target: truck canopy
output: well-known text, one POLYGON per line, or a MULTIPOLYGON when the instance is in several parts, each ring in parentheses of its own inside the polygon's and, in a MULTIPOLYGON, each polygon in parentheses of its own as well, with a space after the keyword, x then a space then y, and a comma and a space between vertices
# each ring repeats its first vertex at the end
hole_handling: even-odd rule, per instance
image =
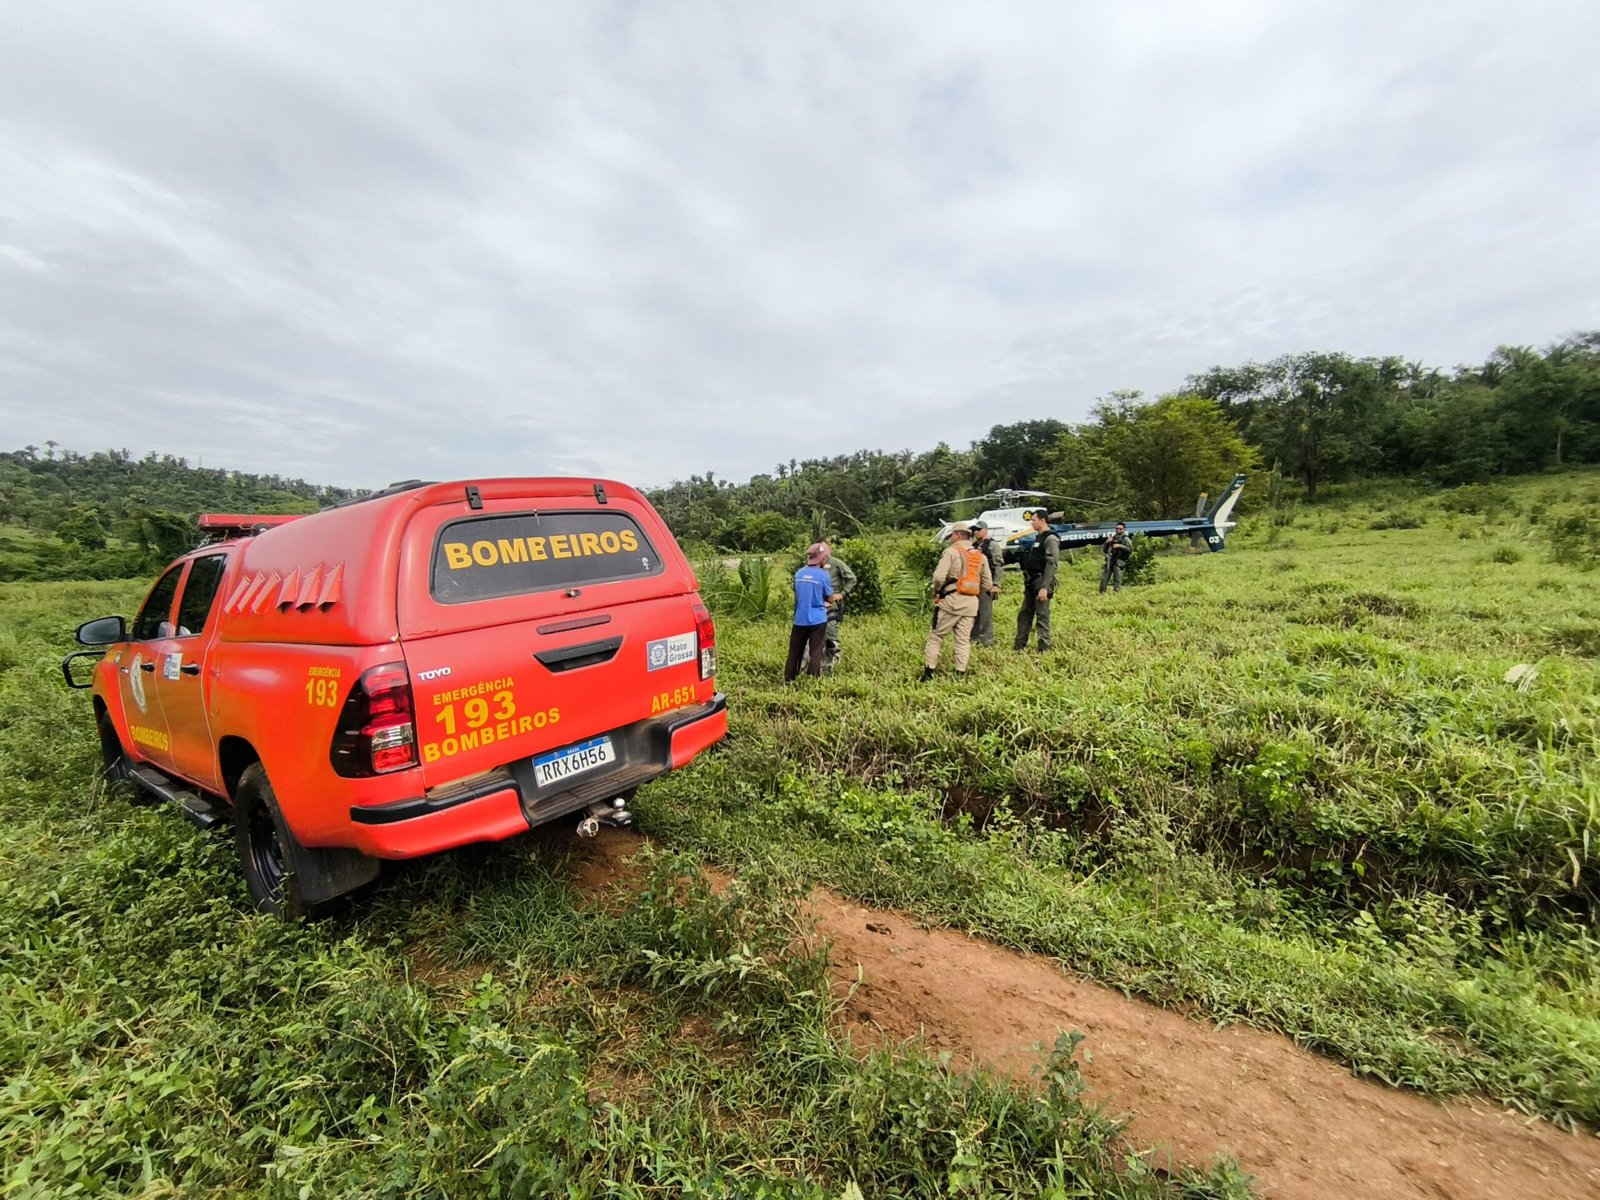
POLYGON ((231 641, 372 645, 647 598, 693 591, 696 582, 660 518, 636 489, 607 479, 527 478, 438 483, 382 494, 274 525, 246 542, 222 605, 221 638, 231 641))

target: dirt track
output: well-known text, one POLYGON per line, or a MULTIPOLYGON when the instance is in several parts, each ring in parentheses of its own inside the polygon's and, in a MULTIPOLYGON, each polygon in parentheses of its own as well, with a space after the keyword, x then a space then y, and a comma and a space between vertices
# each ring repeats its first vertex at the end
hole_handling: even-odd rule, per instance
MULTIPOLYGON (((1094 1096, 1128 1121, 1127 1137, 1134 1145, 1155 1148, 1159 1161, 1203 1165, 1219 1154, 1233 1155, 1255 1178, 1262 1196, 1310 1200, 1330 1197, 1516 1200, 1580 1200, 1600 1196, 1600 1139, 1518 1117, 1490 1101, 1460 1100, 1447 1104, 1364 1080, 1277 1035, 1240 1027, 1217 1028, 1069 976, 1051 959, 1022 955, 952 930, 925 930, 896 912, 863 908, 819 889, 810 900, 818 935, 829 944, 834 984, 852 1033, 899 1041, 920 1035, 959 1064, 983 1064, 1024 1079, 1065 1029, 1086 1033, 1084 1073, 1094 1096)), ((578 850, 577 870, 588 888, 617 878, 641 839, 610 829, 578 850)))

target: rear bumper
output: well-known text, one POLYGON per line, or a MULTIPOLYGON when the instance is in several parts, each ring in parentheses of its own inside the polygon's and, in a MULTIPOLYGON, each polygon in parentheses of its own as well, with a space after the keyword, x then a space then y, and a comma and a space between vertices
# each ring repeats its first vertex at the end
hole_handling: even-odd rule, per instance
POLYGON ((520 760, 476 779, 431 790, 424 796, 350 809, 351 844, 364 853, 379 858, 399 859, 421 856, 475 842, 501 840, 628 791, 683 765, 727 734, 726 697, 719 692, 708 702, 608 732, 618 757, 602 771, 541 789, 537 784, 531 760, 520 760))

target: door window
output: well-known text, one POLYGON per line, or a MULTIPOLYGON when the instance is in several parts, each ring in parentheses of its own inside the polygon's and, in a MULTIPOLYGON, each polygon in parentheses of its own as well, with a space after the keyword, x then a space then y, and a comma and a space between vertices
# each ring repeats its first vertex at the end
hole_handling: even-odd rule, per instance
POLYGON ((218 593, 227 559, 227 555, 217 554, 195 559, 192 563, 179 605, 176 638, 195 636, 203 632, 218 593))
POLYGON ((135 620, 130 640, 143 641, 172 636, 173 627, 170 620, 172 605, 184 564, 179 563, 162 576, 147 598, 135 620))

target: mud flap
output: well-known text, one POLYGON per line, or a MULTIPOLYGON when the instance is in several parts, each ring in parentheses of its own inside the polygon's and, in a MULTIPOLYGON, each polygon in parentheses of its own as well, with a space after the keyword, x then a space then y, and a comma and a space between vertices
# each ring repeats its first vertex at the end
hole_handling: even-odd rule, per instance
POLYGON ((313 907, 353 891, 375 880, 381 869, 381 861, 350 848, 307 848, 302 846, 290 831, 284 830, 288 837, 283 849, 288 860, 286 865, 294 878, 294 884, 304 902, 313 907))

